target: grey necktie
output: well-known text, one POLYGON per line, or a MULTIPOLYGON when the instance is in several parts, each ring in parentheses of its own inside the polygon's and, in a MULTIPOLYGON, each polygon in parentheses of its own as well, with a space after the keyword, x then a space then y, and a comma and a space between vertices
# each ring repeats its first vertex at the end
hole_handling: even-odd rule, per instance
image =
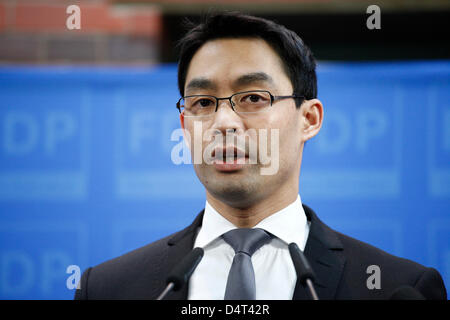
POLYGON ((230 231, 222 235, 223 239, 234 249, 235 254, 228 277, 224 299, 227 300, 256 300, 256 291, 254 271, 251 260, 253 253, 266 243, 270 242, 271 238, 269 234, 262 229, 257 228, 253 229, 245 228, 238 228, 230 231))

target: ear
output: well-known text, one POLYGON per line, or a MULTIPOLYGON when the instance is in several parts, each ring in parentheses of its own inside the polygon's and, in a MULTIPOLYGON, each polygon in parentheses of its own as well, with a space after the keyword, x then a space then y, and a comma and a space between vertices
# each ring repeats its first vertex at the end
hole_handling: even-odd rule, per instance
MULTIPOLYGON (((185 126, 184 121, 185 120, 184 113, 184 109, 180 114, 180 121, 181 127, 183 131, 183 134, 184 140, 189 149, 191 149, 190 146, 190 139, 187 139, 185 126)), ((188 136, 190 137, 189 133, 188 136)))
POLYGON ((303 143, 315 136, 320 130, 323 122, 323 118, 324 114, 323 106, 320 100, 316 99, 312 99, 310 100, 306 100, 301 107, 302 123, 302 137, 303 143))

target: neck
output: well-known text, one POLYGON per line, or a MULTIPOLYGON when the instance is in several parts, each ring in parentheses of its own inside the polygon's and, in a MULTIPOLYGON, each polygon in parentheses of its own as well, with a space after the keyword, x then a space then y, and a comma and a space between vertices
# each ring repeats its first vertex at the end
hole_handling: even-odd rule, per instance
POLYGON ((264 219, 286 207, 295 201, 298 195, 298 183, 294 186, 292 186, 286 190, 280 190, 276 193, 271 194, 245 208, 237 208, 229 205, 219 200, 206 191, 206 196, 207 200, 212 207, 225 218, 239 228, 252 228, 264 219))

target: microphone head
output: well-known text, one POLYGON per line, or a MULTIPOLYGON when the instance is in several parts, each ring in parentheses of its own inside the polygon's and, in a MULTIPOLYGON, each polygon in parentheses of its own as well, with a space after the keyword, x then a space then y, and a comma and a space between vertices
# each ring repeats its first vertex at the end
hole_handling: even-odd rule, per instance
POLYGON ((173 291, 177 291, 181 289, 187 282, 191 276, 197 266, 203 257, 205 251, 201 248, 197 247, 192 250, 189 254, 184 257, 178 265, 176 265, 169 275, 166 281, 167 284, 172 283, 174 284, 173 291))
POLYGON ((390 300, 426 300, 424 296, 417 290, 409 286, 402 286, 393 291, 389 299, 390 300))
POLYGON ((298 278, 303 285, 305 285, 307 278, 314 282, 315 278, 315 275, 308 261, 303 253, 295 243, 290 243, 288 246, 290 254, 294 264, 297 274, 298 278))

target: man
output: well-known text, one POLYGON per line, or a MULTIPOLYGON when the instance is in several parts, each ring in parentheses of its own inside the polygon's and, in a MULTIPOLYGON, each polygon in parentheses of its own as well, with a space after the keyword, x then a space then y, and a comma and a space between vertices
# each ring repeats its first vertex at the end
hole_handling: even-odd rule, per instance
POLYGON ((181 291, 169 293, 168 299, 308 299, 308 291, 297 282, 297 276, 288 248, 289 243, 294 243, 304 252, 316 275, 315 288, 320 299, 389 299, 395 290, 402 286, 409 286, 428 299, 446 299, 446 291, 441 277, 436 270, 392 255, 332 230, 320 221, 312 209, 302 204, 299 194, 299 177, 304 144, 319 132, 323 119, 323 107, 317 96, 315 61, 309 49, 295 33, 273 22, 237 13, 223 13, 209 16, 205 22, 192 28, 180 42, 178 82, 182 98, 178 102, 181 124, 194 161, 194 168, 206 191, 206 206, 190 226, 183 230, 146 246, 87 270, 83 275, 76 299, 155 299, 163 291, 168 273, 195 247, 204 248, 204 256, 188 283, 181 291), (376 288, 370 287, 367 271, 368 266, 377 266, 381 272, 381 279, 376 288))

